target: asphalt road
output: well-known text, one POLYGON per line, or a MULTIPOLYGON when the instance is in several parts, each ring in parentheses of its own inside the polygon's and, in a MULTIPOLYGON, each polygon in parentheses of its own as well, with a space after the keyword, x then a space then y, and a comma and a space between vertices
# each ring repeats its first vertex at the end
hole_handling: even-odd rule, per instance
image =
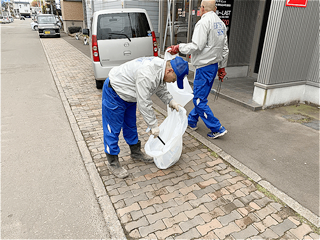
POLYGON ((37 32, 31 30, 30 26, 31 18, 24 21, 16 20, 12 24, 1 25, 1 167, 1 238, 7 239, 95 239, 110 238, 109 230, 106 225, 100 208, 94 193, 92 185, 83 163, 81 156, 54 81, 37 32))
MULTIPOLYGON (((210 95, 208 99, 208 103, 215 115, 226 128, 229 132, 224 137, 211 141, 219 147, 266 180, 308 209, 319 216, 319 131, 304 125, 298 122, 290 121, 284 117, 290 115, 303 114, 311 116, 315 119, 319 120, 319 109, 316 107, 305 106, 295 107, 294 106, 263 110, 254 112, 241 106, 221 98, 215 102, 213 100, 214 96, 210 95)), ((79 41, 65 34, 61 36, 67 41, 90 58, 90 48, 81 41, 79 41)), ((209 131, 201 120, 198 123, 199 128, 197 132, 205 137, 209 131)), ((165 110, 166 106, 156 97, 153 97, 153 101, 165 110)), ((192 109, 193 105, 192 100, 185 107, 189 113, 192 109)))

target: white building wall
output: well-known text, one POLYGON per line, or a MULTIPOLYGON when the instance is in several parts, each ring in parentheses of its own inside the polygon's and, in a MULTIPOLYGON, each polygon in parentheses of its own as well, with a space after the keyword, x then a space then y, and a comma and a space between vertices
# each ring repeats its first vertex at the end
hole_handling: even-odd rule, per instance
POLYGON ((310 85, 306 84, 308 85, 305 85, 305 91, 303 96, 301 100, 304 102, 308 103, 312 103, 320 106, 320 98, 319 100, 320 94, 320 88, 310 85))
POLYGON ((301 82, 295 84, 297 85, 291 84, 287 84, 287 86, 282 85, 281 87, 277 86, 267 86, 259 83, 255 83, 255 86, 253 96, 253 101, 254 101, 265 108, 271 107, 277 105, 288 105, 294 103, 306 103, 310 104, 320 105, 320 101, 319 99, 320 93, 320 89, 319 84, 314 83, 310 82, 301 82))
POLYGON ((20 14, 25 14, 30 15, 31 11, 30 10, 30 3, 28 2, 15 2, 14 5, 14 9, 19 11, 20 14))

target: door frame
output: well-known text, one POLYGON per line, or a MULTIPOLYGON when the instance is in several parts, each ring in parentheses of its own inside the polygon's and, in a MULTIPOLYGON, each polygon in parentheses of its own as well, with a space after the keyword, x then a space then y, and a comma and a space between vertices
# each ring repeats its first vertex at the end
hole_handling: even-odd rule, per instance
POLYGON ((254 34, 253 42, 251 52, 249 65, 248 72, 247 76, 257 78, 259 74, 254 72, 257 59, 258 50, 259 50, 260 41, 263 41, 263 39, 260 39, 262 28, 264 17, 265 17, 266 3, 269 0, 260 0, 259 3, 258 14, 257 16, 255 29, 254 34))

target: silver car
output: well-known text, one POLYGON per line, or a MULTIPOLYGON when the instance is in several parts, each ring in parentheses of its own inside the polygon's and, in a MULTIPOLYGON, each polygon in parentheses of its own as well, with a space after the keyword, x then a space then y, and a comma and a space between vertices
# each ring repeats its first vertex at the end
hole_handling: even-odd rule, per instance
POLYGON ((10 23, 9 17, 7 16, 0 16, 0 23, 4 24, 9 23, 10 23))
POLYGON ((92 61, 96 83, 96 87, 100 90, 103 86, 104 81, 108 76, 109 72, 113 67, 139 57, 150 56, 158 56, 158 48, 154 31, 150 19, 145 9, 129 9, 122 9, 102 10, 94 13, 92 21, 91 40, 90 44, 92 61))
POLYGON ((37 18, 38 28, 39 35, 40 39, 42 37, 51 36, 60 37, 60 28, 57 23, 57 21, 54 15, 52 14, 39 14, 37 18))

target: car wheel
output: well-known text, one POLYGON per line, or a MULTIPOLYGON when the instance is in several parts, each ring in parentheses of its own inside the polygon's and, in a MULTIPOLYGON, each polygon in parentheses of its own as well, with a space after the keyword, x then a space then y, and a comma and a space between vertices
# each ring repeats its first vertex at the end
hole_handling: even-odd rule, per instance
POLYGON ((98 89, 102 89, 103 87, 104 81, 96 80, 96 88, 98 89))
POLYGON ((34 30, 37 31, 38 31, 38 26, 34 26, 34 30))

